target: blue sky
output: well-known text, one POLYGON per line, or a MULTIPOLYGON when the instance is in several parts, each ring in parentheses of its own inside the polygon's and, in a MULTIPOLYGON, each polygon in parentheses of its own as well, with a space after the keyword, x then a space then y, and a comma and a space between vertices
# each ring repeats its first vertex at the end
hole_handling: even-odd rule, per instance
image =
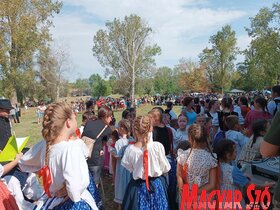
MULTIPOLYGON (((173 67, 177 64, 182 57, 194 60, 198 60, 198 55, 205 47, 210 46, 208 42, 211 35, 215 34, 219 30, 226 24, 230 24, 236 33, 239 48, 244 49, 248 46, 250 39, 247 34, 244 27, 250 27, 249 17, 255 16, 261 7, 271 7, 277 0, 66 0, 60 13, 53 18, 54 26, 51 30, 55 42, 64 48, 70 56, 71 68, 66 76, 70 81, 74 81, 78 78, 89 78, 90 74, 98 73, 104 78, 104 69, 98 63, 96 58, 92 56, 93 36, 100 29, 105 29, 105 22, 116 17, 121 18, 132 13, 140 16, 154 29, 150 41, 156 43, 162 48, 162 54, 156 57, 156 63, 158 67, 164 66, 173 67)), ((242 60, 242 56, 237 59, 242 60)))

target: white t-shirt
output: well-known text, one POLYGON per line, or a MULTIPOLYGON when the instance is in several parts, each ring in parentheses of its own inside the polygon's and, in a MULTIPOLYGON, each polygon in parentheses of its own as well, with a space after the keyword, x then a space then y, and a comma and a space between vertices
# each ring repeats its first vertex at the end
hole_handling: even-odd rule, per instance
MULTIPOLYGON (((161 143, 157 142, 149 142, 147 146, 148 150, 148 176, 151 177, 158 177, 169 171, 171 167, 165 155, 165 151, 163 146, 161 143)), ((144 151, 142 147, 141 149, 133 145, 129 145, 126 150, 122 159, 121 163, 128 171, 132 172, 134 180, 141 179, 145 180, 143 162, 143 155, 144 151)))

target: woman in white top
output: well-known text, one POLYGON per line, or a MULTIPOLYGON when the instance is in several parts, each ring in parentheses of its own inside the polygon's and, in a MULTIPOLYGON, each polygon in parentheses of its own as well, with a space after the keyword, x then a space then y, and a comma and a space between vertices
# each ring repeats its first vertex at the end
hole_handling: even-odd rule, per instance
POLYGON ((170 165, 165 155, 165 151, 163 145, 158 142, 148 141, 150 131, 152 126, 151 123, 151 119, 147 116, 138 116, 134 122, 134 136, 137 141, 134 145, 128 146, 122 159, 122 164, 128 171, 132 172, 133 178, 129 183, 127 187, 122 205, 123 210, 132 210, 148 209, 165 210, 169 209, 168 205, 167 190, 167 183, 165 175, 170 169, 170 165))
POLYGON ((39 175, 43 177, 43 183, 46 194, 38 204, 37 209, 63 209, 88 210, 92 209, 97 210, 97 200, 94 198, 96 193, 92 179, 89 174, 85 156, 86 156, 85 144, 79 140, 69 140, 69 137, 76 131, 77 125, 76 116, 69 105, 62 103, 55 103, 48 106, 43 119, 43 125, 42 134, 45 140, 40 142, 25 154, 21 160, 19 165, 23 171, 34 172, 38 171, 39 175))

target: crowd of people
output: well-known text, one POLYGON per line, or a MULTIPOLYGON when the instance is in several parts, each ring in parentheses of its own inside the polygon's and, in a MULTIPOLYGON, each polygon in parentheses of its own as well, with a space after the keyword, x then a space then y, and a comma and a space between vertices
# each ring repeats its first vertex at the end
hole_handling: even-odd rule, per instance
MULTIPOLYGON (((168 210, 179 209, 182 199, 183 186, 187 184, 191 189, 193 185, 198 185, 198 192, 206 191, 207 195, 214 190, 237 190, 244 190, 249 186, 251 178, 245 172, 252 160, 280 155, 280 144, 279 140, 280 132, 280 86, 274 86, 272 90, 272 99, 268 102, 265 97, 258 95, 253 98, 253 103, 249 103, 249 99, 245 95, 234 98, 225 96, 221 101, 214 97, 204 98, 189 96, 185 96, 182 101, 182 109, 178 116, 173 110, 174 101, 166 100, 166 110, 157 105, 151 110, 143 115, 137 115, 137 109, 126 106, 122 113, 122 119, 118 122, 114 119, 113 108, 108 104, 100 106, 97 112, 93 109, 96 104, 92 101, 86 102, 81 127, 77 124, 75 108, 62 101, 45 106, 42 118, 42 135, 44 139, 35 145, 24 154, 17 155, 14 161, 0 165, 0 172, 2 179, 0 183, 0 190, 1 196, 0 209, 75 209, 79 210, 96 209, 104 209, 99 191, 101 176, 104 166, 112 173, 112 181, 114 185, 114 200, 118 205, 118 209, 128 210, 147 209, 168 210), (39 185, 35 173, 43 179, 43 186, 39 185)), ((0 100, 0 128, 8 128, 5 119, 11 108, 9 100, 0 100)), ((279 192, 280 187, 279 180, 277 185, 270 182, 257 185, 258 189, 263 189, 267 186, 274 187, 275 192, 279 192)), ((11 133, 1 131, 1 151, 5 145, 11 133)), ((273 203, 273 209, 280 209, 280 201, 279 194, 275 193, 273 203)), ((245 205, 245 200, 242 200, 242 209, 245 205)))

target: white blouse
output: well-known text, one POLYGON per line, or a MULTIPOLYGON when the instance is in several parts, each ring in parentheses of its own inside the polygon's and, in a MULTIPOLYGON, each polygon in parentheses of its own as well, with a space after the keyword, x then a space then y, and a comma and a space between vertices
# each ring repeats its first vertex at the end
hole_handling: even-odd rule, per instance
MULTIPOLYGON (((49 166, 51 173, 52 179, 52 183, 50 187, 50 192, 53 197, 56 192, 65 186, 69 197, 73 202, 77 202, 82 199, 86 201, 93 209, 98 209, 93 198, 87 189, 90 181, 89 178, 89 173, 87 163, 85 157, 85 152, 83 142, 80 140, 70 140, 68 141, 63 141, 57 144, 51 146, 49 154, 49 166)), ((28 172, 36 172, 40 170, 44 165, 45 155, 45 149, 46 145, 45 141, 41 141, 28 151, 21 159, 19 163, 21 170, 28 172)))
MULTIPOLYGON (((161 143, 157 142, 149 142, 147 146, 148 150, 148 176, 151 177, 158 177, 169 171, 171 167, 165 155, 165 151, 163 146, 161 143)), ((145 180, 144 170, 143 163, 143 155, 144 151, 143 148, 139 148, 133 145, 129 145, 125 151, 121 164, 129 171, 132 172, 134 180, 141 179, 145 180)))

